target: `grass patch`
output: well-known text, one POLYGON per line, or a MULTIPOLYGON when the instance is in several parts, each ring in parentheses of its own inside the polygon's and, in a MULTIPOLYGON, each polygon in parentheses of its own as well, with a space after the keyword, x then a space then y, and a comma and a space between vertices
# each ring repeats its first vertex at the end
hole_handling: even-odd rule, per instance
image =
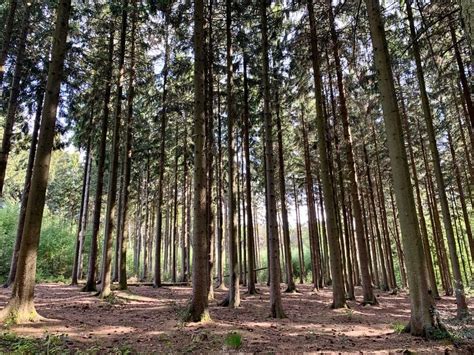
POLYGON ((404 333, 406 328, 406 325, 403 323, 397 321, 397 322, 392 323, 392 325, 391 326, 395 333, 400 334, 404 333))
POLYGON ((225 345, 229 348, 234 349, 238 349, 241 347, 242 343, 242 337, 240 333, 236 332, 232 332, 228 334, 225 339, 225 345))
POLYGON ((42 338, 22 337, 10 332, 7 332, 0 334, 0 352, 20 354, 61 354, 68 351, 64 341, 65 336, 61 335, 57 335, 45 334, 42 338))

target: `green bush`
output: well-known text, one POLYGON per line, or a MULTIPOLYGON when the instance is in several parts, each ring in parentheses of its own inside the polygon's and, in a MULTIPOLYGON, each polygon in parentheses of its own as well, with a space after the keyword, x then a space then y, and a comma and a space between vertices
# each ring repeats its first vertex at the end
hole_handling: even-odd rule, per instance
MULTIPOLYGON (((71 224, 71 222, 50 214, 48 210, 45 210, 43 221, 37 261, 37 281, 58 280, 63 280, 70 277, 75 244, 76 227, 71 224)), ((7 204, 4 209, 0 209, 0 245, 3 245, 0 249, 0 281, 4 282, 8 274, 10 265, 10 261, 16 235, 19 206, 7 204)))
POLYGON ((0 278, 0 283, 5 282, 9 272, 11 256, 13 251, 14 241, 16 237, 16 233, 18 214, 18 208, 14 206, 6 205, 5 208, 0 208, 0 278))

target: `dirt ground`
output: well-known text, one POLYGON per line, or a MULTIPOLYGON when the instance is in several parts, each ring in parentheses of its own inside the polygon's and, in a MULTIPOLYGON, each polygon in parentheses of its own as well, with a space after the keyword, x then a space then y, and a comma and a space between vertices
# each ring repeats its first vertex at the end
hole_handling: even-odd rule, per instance
MULTIPOLYGON (((327 289, 314 293, 309 285, 298 285, 300 293, 290 294, 283 293, 283 304, 288 319, 276 320, 269 318, 268 291, 266 286, 259 285, 260 294, 255 296, 244 295, 245 289, 241 288, 242 306, 237 309, 222 308, 216 304, 225 297, 225 291, 216 291, 216 300, 209 303, 212 321, 201 324, 183 324, 180 319, 191 296, 191 287, 165 287, 157 289, 147 286, 130 287, 130 292, 118 292, 117 296, 107 301, 100 301, 92 294, 80 292, 79 288, 61 284, 41 284, 36 287, 36 303, 38 312, 49 320, 45 322, 10 327, 0 330, 4 334, 42 338, 47 334, 60 335, 64 349, 101 353, 108 352, 122 353, 235 351, 226 339, 233 332, 240 334, 241 344, 237 352, 293 352, 410 353, 474 353, 473 323, 456 326, 454 339, 430 341, 397 332, 409 319, 410 308, 407 293, 401 292, 397 296, 377 291, 379 306, 363 306, 349 300, 350 309, 334 310, 330 309, 331 291, 327 289)), ((437 304, 443 321, 452 324, 455 313, 455 301, 453 297, 445 297, 437 304)), ((0 309, 6 302, 11 290, 0 289, 0 309)), ((473 299, 468 301, 472 310, 473 299)))

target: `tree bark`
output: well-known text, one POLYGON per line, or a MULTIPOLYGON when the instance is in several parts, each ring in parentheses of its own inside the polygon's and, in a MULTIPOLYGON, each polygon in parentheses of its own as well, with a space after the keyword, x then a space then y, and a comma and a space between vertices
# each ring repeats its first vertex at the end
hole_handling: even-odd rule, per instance
POLYGON ((311 36, 310 40, 311 46, 313 72, 315 87, 316 109, 316 121, 318 141, 320 166, 325 212, 326 216, 327 236, 329 247, 329 257, 333 291, 333 299, 332 308, 346 307, 341 258, 341 251, 338 237, 336 221, 336 214, 333 197, 333 188, 329 173, 329 162, 327 154, 327 148, 325 128, 326 124, 323 112, 322 82, 320 68, 320 55, 317 42, 317 35, 313 4, 312 0, 308 0, 307 3, 309 17, 311 36))
POLYGON ((117 178, 118 176, 118 160, 120 148, 120 135, 122 108, 123 85, 126 38, 128 14, 128 0, 122 0, 122 7, 121 32, 120 38, 117 85, 113 130, 112 135, 111 157, 109 166, 108 195, 105 222, 105 226, 103 252, 102 259, 101 284, 100 298, 107 298, 111 293, 111 283, 112 249, 113 236, 114 230, 117 226, 115 225, 116 205, 117 178))
POLYGON ((266 171, 265 171, 267 191, 267 220, 269 236, 269 252, 270 302, 271 318, 286 318, 282 305, 281 299, 280 280, 280 264, 278 234, 276 203, 274 176, 273 141, 273 137, 272 130, 273 126, 272 117, 270 109, 270 93, 269 70, 269 61, 268 57, 269 53, 267 16, 267 0, 259 0, 262 41, 262 62, 263 66, 262 70, 263 92, 264 106, 263 106, 265 130, 265 153, 266 171))
POLYGON ((14 282, 17 268, 17 264, 23 231, 25 218, 32 175, 37 146, 39 131, 40 127, 42 110, 45 91, 44 90, 44 83, 42 80, 37 91, 37 100, 35 117, 33 130, 31 140, 27 166, 26 171, 20 209, 14 248, 11 260, 9 274, 7 280, 4 285, 4 287, 9 287, 14 282))
POLYGON ((248 272, 247 280, 248 294, 256 294, 255 248, 253 214, 252 211, 252 190, 251 183, 250 150, 250 140, 249 135, 250 125, 249 102, 249 93, 247 71, 247 56, 244 52, 243 57, 244 103, 243 130, 243 144, 245 163, 245 194, 247 223, 246 225, 247 229, 247 250, 248 272))
POLYGON ((51 61, 49 67, 44 106, 43 107, 41 125, 36 156, 29 195, 29 202, 26 210, 25 221, 17 265, 17 271, 11 297, 4 309, 0 313, 0 323, 7 319, 19 323, 38 319, 34 304, 34 293, 36 270, 36 264, 46 193, 54 136, 56 119, 60 90, 63 74, 64 61, 67 48, 67 39, 69 19, 71 11, 71 0, 60 0, 57 6, 55 28, 53 36, 53 44, 51 54, 51 61))
POLYGON ((234 308, 240 306, 240 294, 239 287, 240 281, 239 272, 237 230, 238 226, 237 209, 238 208, 237 201, 237 172, 235 160, 236 154, 236 142, 234 129, 235 117, 233 85, 233 68, 232 35, 231 31, 232 21, 232 0, 226 0, 226 46, 227 50, 226 59, 227 87, 227 108, 228 118, 227 133, 228 155, 228 208, 227 212, 228 230, 229 260, 229 265, 230 281, 228 295, 222 304, 234 308))
MULTIPOLYGON (((5 178, 8 159, 11 148, 11 143, 17 110, 18 108, 18 101, 20 94, 20 86, 23 75, 23 67, 25 56, 25 51, 28 33, 30 28, 30 24, 29 20, 30 15, 31 5, 25 3, 25 12, 23 15, 20 38, 16 55, 16 60, 10 92, 7 110, 5 120, 5 125, 3 131, 3 136, 0 154, 0 201, 2 198, 5 178)), ((3 66, 6 58, 0 57, 0 75, 3 76, 3 66)), ((0 76, 0 89, 3 80, 0 76)), ((6 32, 5 37, 9 36, 8 32, 6 32)), ((12 5, 13 1, 11 1, 11 7, 12 5)), ((1 54, 3 57, 3 52, 1 54)))
MULTIPOLYGON (((468 310, 464 292, 464 287, 461 274, 460 266, 455 244, 455 239, 447 195, 446 194, 446 187, 441 168, 440 157, 437 146, 432 114, 426 87, 417 36, 414 24, 411 6, 411 0, 407 0, 406 5, 413 48, 413 53, 415 61, 417 77, 419 87, 424 118, 428 135, 429 147, 431 152, 434 171, 437 184, 443 219, 449 250, 455 285, 454 285, 457 307, 457 317, 464 318, 468 316, 468 310)), ((464 69, 460 60, 460 55, 457 51, 456 37, 451 24, 450 29, 461 77, 461 82, 467 91, 464 96, 470 99, 469 88, 467 87, 467 81, 464 73, 464 69), (463 84, 463 77, 466 82, 463 84)), ((472 122, 474 122, 474 111, 471 101, 468 107, 472 122)))
POLYGON ((207 219, 206 188, 206 165, 204 148, 205 134, 205 79, 204 81, 206 56, 203 45, 205 36, 204 27, 204 5, 203 0, 194 0, 194 54, 195 58, 194 73, 194 169, 194 194, 193 209, 194 213, 193 238, 193 270, 192 274, 193 292, 191 304, 189 309, 188 318, 189 321, 198 322, 209 318, 208 305, 208 288, 207 283, 209 282, 208 265, 207 219))
POLYGON ((154 252, 155 257, 154 272, 154 279, 153 281, 154 287, 161 287, 162 278, 161 271, 161 248, 163 236, 162 227, 163 216, 162 213, 163 208, 164 182, 164 175, 166 156, 166 141, 165 137, 167 124, 167 84, 169 67, 170 50, 168 29, 169 21, 169 13, 167 9, 165 16, 166 25, 165 40, 165 56, 163 69, 162 71, 163 77, 162 110, 160 132, 161 141, 160 144, 160 163, 158 177, 158 195, 156 221, 155 249, 154 252))
POLYGON ((7 59, 8 53, 11 47, 10 44, 14 26, 14 23, 18 6, 18 0, 10 0, 4 29, 3 30, 3 41, 0 53, 0 87, 2 87, 5 70, 5 64, 7 59))
POLYGON ((399 215, 404 249, 406 256, 411 305, 411 317, 409 327, 412 335, 427 335, 435 324, 431 310, 433 302, 428 292, 426 269, 426 263, 423 251, 422 241, 419 231, 414 198, 412 190, 399 110, 397 103, 392 71, 380 5, 378 0, 366 0, 371 38, 374 51, 374 59, 377 72, 378 85, 381 96, 385 127, 387 134, 387 142, 392 169, 392 177, 399 215))
POLYGON ((102 199, 104 183, 104 176, 106 152, 107 137, 109 114, 109 106, 111 94, 112 75, 113 67, 114 37, 114 26, 111 20, 109 32, 108 54, 107 65, 105 71, 105 88, 103 100, 104 106, 102 115, 100 140, 98 148, 97 178, 93 217, 93 224, 89 257, 88 277, 85 285, 82 290, 88 292, 96 290, 96 270, 98 247, 98 236, 100 225, 100 220, 102 205, 102 199))

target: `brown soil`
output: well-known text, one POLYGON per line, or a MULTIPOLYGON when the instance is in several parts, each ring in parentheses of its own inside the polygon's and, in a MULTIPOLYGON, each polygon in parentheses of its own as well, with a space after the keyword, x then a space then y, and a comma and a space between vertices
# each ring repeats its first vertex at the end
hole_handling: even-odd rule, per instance
MULTIPOLYGON (((216 304, 225 297, 224 291, 216 291, 216 301, 211 302, 210 309, 212 321, 202 324, 184 324, 179 320, 184 311, 191 294, 191 287, 165 287, 158 289, 146 286, 131 287, 129 293, 117 292, 115 297, 106 301, 100 301, 91 294, 80 292, 78 288, 60 284, 39 284, 36 289, 36 303, 38 312, 50 321, 10 327, 8 331, 23 336, 44 337, 44 333, 64 335, 65 345, 68 349, 94 350, 100 353, 130 350, 134 352, 202 352, 231 350, 225 340, 229 333, 237 332, 241 335, 242 343, 238 351, 245 352, 323 352, 388 353, 413 351, 419 353, 472 353, 474 345, 472 325, 465 324, 457 328, 467 335, 457 344, 450 340, 429 341, 394 331, 395 325, 400 326, 408 322, 410 311, 409 302, 405 291, 395 295, 378 292, 379 306, 363 306, 349 300, 350 309, 330 310, 331 291, 326 289, 313 293, 309 285, 298 285, 300 293, 288 294, 283 293, 283 304, 288 319, 278 320, 269 318, 267 286, 259 286, 260 295, 249 296, 242 293, 242 306, 237 309, 222 308, 216 304)), ((455 314, 455 301, 453 297, 444 297, 437 305, 443 321, 450 324, 455 314)), ((6 303, 10 290, 0 289, 0 309, 6 303)))

